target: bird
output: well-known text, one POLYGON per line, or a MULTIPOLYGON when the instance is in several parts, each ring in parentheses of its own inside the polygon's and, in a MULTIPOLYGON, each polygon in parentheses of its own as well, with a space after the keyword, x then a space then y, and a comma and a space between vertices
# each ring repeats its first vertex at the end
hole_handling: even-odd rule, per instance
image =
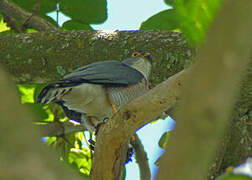
POLYGON ((114 60, 100 61, 78 68, 72 72, 64 76, 63 79, 49 84, 42 89, 37 98, 37 102, 42 104, 55 103, 61 106, 66 116, 70 119, 78 122, 84 126, 89 132, 95 132, 100 124, 104 123, 105 119, 107 120, 119 111, 123 106, 149 90, 149 78, 151 73, 152 65, 151 61, 152 57, 150 53, 143 51, 136 51, 129 57, 121 61, 114 60))

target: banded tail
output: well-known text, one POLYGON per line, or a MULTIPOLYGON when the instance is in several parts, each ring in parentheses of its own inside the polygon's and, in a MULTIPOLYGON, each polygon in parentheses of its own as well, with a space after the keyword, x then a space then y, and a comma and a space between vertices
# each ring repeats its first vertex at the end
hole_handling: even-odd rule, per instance
MULTIPOLYGON (((50 103, 51 102, 56 102, 60 101, 61 97, 62 97, 66 94, 72 90, 72 83, 70 83, 63 81, 65 82, 61 82, 53 83, 48 85, 44 88, 43 88, 38 97, 37 102, 37 103, 46 104, 50 103)), ((75 86, 77 85, 76 83, 75 86)))

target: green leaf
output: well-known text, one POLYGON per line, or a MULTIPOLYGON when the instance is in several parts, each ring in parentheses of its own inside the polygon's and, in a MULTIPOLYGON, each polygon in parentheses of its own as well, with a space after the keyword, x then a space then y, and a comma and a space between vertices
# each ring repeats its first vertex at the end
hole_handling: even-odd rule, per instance
POLYGON ((76 22, 73 20, 68 20, 70 21, 66 21, 63 25, 62 28, 68 30, 93 30, 91 26, 89 24, 85 24, 77 22, 76 22))
POLYGON ((174 1, 176 0, 164 0, 165 3, 170 6, 173 6, 175 2, 174 1))
POLYGON ((1 34, 6 33, 8 33, 6 32, 10 30, 8 29, 10 29, 4 21, 2 16, 0 13, 0 30, 1 34))
POLYGON ((68 161, 71 165, 72 164, 76 165, 79 170, 82 174, 89 175, 89 173, 91 169, 91 154, 85 149, 81 149, 83 150, 72 148, 69 153, 68 156, 68 161))
MULTIPOLYGON (((77 29, 81 29, 80 28, 80 24, 96 24, 103 23, 107 18, 107 1, 105 0, 60 0, 62 1, 58 1, 59 2, 59 6, 60 12, 64 13, 65 15, 69 17, 76 22, 80 23, 77 27, 77 29)), ((47 13, 51 12, 56 11, 56 7, 57 1, 48 0, 42 0, 44 1, 40 1, 40 5, 37 13, 38 15, 56 26, 56 22, 46 15, 47 13)), ((22 8, 29 12, 33 12, 32 11, 36 5, 37 0, 10 0, 15 3, 22 8)), ((81 26, 82 29, 84 27, 82 26, 81 26)), ((72 27, 72 29, 75 29, 75 28, 72 27)), ((87 25, 85 28, 87 29, 87 25)))
POLYGON ((48 145, 52 145, 56 143, 57 139, 57 137, 48 137, 46 140, 45 144, 48 145))
POLYGON ((141 25, 140 30, 173 30, 178 28, 177 21, 174 9, 169 9, 160 12, 151 17, 146 21, 144 21, 141 25))
POLYGON ((161 165, 160 164, 160 160, 163 155, 162 155, 153 163, 157 166, 161 165))
POLYGON ((35 0, 10 0, 10 1, 15 3, 16 4, 20 7, 24 9, 29 12, 33 12, 31 11, 35 8, 36 10, 35 6, 39 6, 39 8, 37 8, 38 12, 35 12, 40 15, 44 15, 44 17, 46 13, 56 10, 56 3, 57 1, 48 0, 44 0, 39 2, 41 4, 39 5, 35 4, 39 1, 35 0))
POLYGON ((34 103, 34 93, 36 86, 37 85, 27 85, 23 84, 21 85, 22 84, 18 85, 18 89, 21 94, 21 101, 22 105, 24 103, 34 103))
POLYGON ((162 149, 166 149, 166 148, 169 138, 170 135, 168 131, 164 133, 161 137, 158 143, 159 145, 162 149))
POLYGON ((60 10, 66 15, 72 18, 74 21, 85 24, 96 24, 103 23, 107 18, 107 4, 106 0, 64 0, 60 1, 60 10))
POLYGON ((174 8, 175 8, 176 13, 175 13, 178 20, 180 29, 192 45, 197 45, 204 40, 206 34, 209 27, 213 21, 219 10, 222 2, 222 0, 178 0, 180 1, 176 1, 174 8))
POLYGON ((226 173, 222 175, 215 179, 218 180, 252 180, 252 178, 247 176, 241 175, 235 175, 231 173, 226 173))

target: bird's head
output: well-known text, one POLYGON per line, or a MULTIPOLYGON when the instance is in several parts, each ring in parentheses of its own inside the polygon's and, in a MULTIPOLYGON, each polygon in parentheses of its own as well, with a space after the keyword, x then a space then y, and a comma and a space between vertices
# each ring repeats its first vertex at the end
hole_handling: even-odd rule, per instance
POLYGON ((148 79, 149 76, 151 72, 151 63, 152 57, 150 53, 149 52, 141 51, 136 51, 131 54, 131 57, 128 58, 122 61, 124 63, 138 70, 139 71, 148 79))
POLYGON ((152 58, 151 54, 148 52, 143 51, 139 50, 141 51, 137 51, 133 53, 132 53, 131 57, 133 58, 137 58, 141 57, 151 62, 152 58))

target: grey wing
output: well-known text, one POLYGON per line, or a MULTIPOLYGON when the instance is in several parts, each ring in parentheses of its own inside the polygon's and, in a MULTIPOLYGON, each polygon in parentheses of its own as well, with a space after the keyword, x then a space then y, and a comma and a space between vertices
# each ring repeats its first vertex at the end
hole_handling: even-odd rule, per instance
POLYGON ((146 79, 142 79, 139 83, 135 85, 131 85, 127 87, 115 87, 111 86, 106 88, 109 99, 111 103, 116 105, 117 110, 120 110, 123 106, 131 101, 136 98, 140 96, 147 91, 148 91, 148 83, 146 79))
POLYGON ((92 64, 79 68, 64 77, 63 81, 68 81, 72 83, 74 82, 77 83, 84 83, 86 82, 100 84, 110 84, 125 85, 136 84, 144 77, 141 72, 125 64, 118 61, 105 61, 101 62, 93 63, 92 64))
POLYGON ((111 85, 119 87, 126 87, 130 85, 134 85, 141 81, 144 77, 141 72, 125 64, 118 61, 102 61, 104 62, 99 62, 88 65, 77 69, 63 78, 63 80, 47 85, 40 93, 38 97, 37 103, 43 103, 45 104, 53 101, 58 101, 59 97, 60 97, 69 92, 72 88, 80 85, 84 83, 99 84, 107 86, 111 86, 111 85))

